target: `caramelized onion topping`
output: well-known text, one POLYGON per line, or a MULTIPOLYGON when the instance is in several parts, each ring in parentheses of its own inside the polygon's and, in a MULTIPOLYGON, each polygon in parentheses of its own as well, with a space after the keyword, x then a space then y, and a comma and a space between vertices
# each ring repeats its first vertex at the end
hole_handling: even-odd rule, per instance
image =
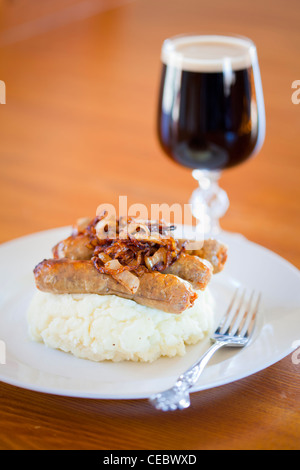
MULTIPOLYGON (((172 237, 170 233, 176 227, 167 225, 162 221, 143 221, 141 222, 137 219, 129 218, 124 222, 124 218, 115 220, 115 237, 110 237, 112 226, 106 232, 101 230, 101 237, 98 239, 99 228, 106 228, 106 221, 107 213, 100 214, 89 224, 85 230, 85 234, 89 235, 89 248, 94 249, 92 260, 95 266, 99 272, 116 276, 125 271, 129 271, 138 276, 140 276, 146 272, 159 271, 163 271, 178 259, 180 255, 185 249, 184 245, 180 245, 177 240, 172 237), (117 260, 118 264, 108 262, 111 260, 117 260)), ((125 283, 129 286, 133 287, 137 285, 134 278, 124 277, 125 283)))

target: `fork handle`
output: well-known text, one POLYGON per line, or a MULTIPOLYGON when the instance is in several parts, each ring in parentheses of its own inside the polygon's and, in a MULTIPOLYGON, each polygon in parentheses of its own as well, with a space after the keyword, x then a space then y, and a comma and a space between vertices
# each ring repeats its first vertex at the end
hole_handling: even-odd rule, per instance
POLYGON ((193 387, 196 383, 207 364, 215 353, 219 349, 227 344, 227 341, 217 340, 201 357, 201 358, 182 374, 178 378, 174 386, 178 391, 186 391, 193 387))

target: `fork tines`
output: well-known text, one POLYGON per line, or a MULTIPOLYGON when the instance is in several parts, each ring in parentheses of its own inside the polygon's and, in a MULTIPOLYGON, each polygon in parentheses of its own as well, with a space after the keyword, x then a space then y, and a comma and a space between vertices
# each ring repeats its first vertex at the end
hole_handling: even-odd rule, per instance
POLYGON ((250 336, 253 331, 257 312, 259 307, 261 297, 260 293, 255 295, 255 291, 253 290, 247 301, 246 296, 246 288, 241 292, 240 288, 237 288, 228 308, 219 325, 214 334, 224 335, 227 334, 231 335, 246 336, 246 337, 250 336))

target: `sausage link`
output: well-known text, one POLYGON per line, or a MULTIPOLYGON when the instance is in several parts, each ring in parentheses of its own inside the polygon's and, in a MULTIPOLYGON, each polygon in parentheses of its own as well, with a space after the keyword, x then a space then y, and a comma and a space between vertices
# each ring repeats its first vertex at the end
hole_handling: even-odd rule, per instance
POLYGON ((179 314, 192 306, 197 298, 197 295, 188 283, 171 274, 164 274, 156 272, 150 273, 146 273, 139 278, 140 282, 139 287, 136 293, 132 293, 110 276, 110 275, 99 273, 91 260, 47 259, 38 264, 34 270, 34 275, 37 288, 45 292, 50 292, 56 294, 74 293, 108 295, 114 295, 133 300, 138 303, 152 308, 156 308, 165 312, 179 314))

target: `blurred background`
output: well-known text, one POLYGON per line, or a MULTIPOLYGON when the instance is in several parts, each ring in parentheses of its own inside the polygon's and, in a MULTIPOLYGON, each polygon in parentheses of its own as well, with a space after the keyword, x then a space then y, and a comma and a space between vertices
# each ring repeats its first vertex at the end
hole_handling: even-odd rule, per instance
POLYGON ((300 0, 279 1, 197 0, 0 0, 0 79, 6 83, 6 104, 0 107, 0 152, 1 242, 38 231, 71 224, 79 217, 93 214, 100 203, 118 204, 118 195, 128 195, 128 203, 187 203, 192 192, 197 186, 189 170, 178 166, 164 155, 157 141, 155 125, 160 72, 160 51, 163 40, 170 35, 191 32, 215 32, 240 34, 250 37, 257 45, 266 105, 267 131, 265 143, 259 155, 245 163, 223 173, 221 185, 229 195, 231 205, 222 222, 223 229, 237 232, 275 251, 300 267, 300 216, 299 154, 300 106, 292 103, 292 82, 299 79, 300 0))

